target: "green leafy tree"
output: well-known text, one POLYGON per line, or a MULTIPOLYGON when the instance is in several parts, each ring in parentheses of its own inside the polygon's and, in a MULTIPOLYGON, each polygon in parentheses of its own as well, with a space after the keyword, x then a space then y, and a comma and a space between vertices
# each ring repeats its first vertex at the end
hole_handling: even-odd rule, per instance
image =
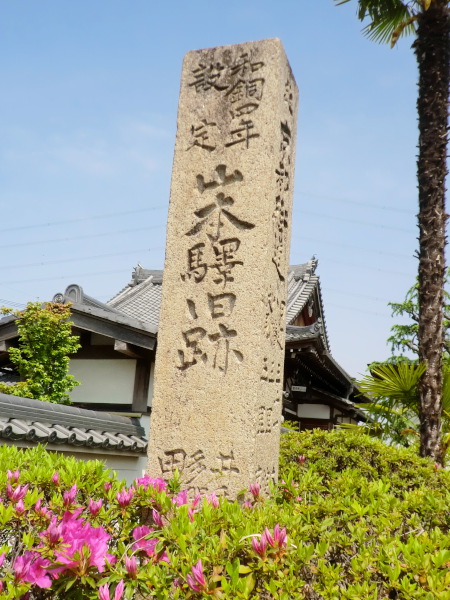
MULTIPOLYGON (((418 223, 419 229, 419 247, 418 294, 419 306, 417 334, 419 361, 427 366, 419 382, 420 452, 422 456, 430 456, 440 463, 442 458, 441 427, 442 399, 443 295, 445 268, 445 179, 447 174, 448 112, 450 73, 450 21, 449 0, 358 0, 358 18, 362 21, 368 18, 368 23, 364 29, 365 34, 374 41, 390 42, 393 47, 401 35, 412 34, 416 37, 413 46, 417 61, 419 74, 417 109, 419 130, 419 151, 417 164, 419 201, 418 223)), ((339 5, 351 0, 333 0, 339 5)))
MULTIPOLYGON (((418 342, 419 326, 419 311, 418 288, 418 280, 407 292, 403 302, 392 302, 388 303, 392 311, 392 317, 402 316, 410 321, 402 324, 396 324, 391 327, 391 335, 387 341, 391 346, 392 355, 387 362, 392 363, 408 360, 415 362, 418 360, 419 350, 418 342), (408 352, 413 355, 410 360, 404 352, 408 352)), ((446 364, 450 362, 450 295, 444 287, 444 305, 442 325, 443 331, 443 363, 446 364)), ((448 270, 444 281, 444 285, 448 285, 450 272, 448 270)))
MULTIPOLYGON (((0 384, 0 391, 7 394, 38 399, 49 402, 71 404, 68 393, 79 383, 72 375, 68 374, 69 364, 69 355, 76 352, 80 347, 79 338, 71 333, 70 310, 70 304, 65 305, 56 303, 48 302, 44 304, 38 303, 28 303, 26 310, 13 312, 16 315, 19 335, 19 346, 9 348, 9 356, 11 362, 21 377, 23 381, 10 384, 0 384)), ((2 309, 3 313, 12 312, 8 309, 2 309)))

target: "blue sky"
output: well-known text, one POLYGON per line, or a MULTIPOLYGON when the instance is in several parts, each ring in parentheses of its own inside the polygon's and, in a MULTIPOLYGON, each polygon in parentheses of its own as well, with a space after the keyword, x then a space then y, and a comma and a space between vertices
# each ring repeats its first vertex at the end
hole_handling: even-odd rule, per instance
POLYGON ((416 158, 416 66, 410 39, 403 39, 394 50, 372 43, 362 36, 354 2, 337 8, 331 0, 230 0, 226 3, 203 0, 154 2, 150 0, 39 0, 0 1, 0 193, 1 219, 0 304, 20 306, 31 300, 48 300, 72 283, 79 283, 86 293, 105 302, 127 283, 137 262, 148 268, 162 268, 182 56, 189 50, 274 37, 281 38, 300 90, 291 256, 291 264, 306 262, 313 254, 318 258, 327 327, 333 355, 353 377, 364 372, 367 363, 390 355, 385 342, 393 323, 387 301, 400 301, 416 275, 417 224, 416 158))

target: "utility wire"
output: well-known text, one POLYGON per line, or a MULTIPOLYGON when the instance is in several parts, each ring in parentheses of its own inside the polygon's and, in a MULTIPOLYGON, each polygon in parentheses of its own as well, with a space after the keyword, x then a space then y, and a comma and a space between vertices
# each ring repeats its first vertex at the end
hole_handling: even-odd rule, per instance
POLYGON ((338 203, 342 203, 356 205, 361 206, 365 208, 372 208, 380 210, 388 211, 397 212, 410 215, 411 211, 408 209, 399 208, 391 206, 379 205, 362 201, 359 201, 341 198, 334 198, 329 196, 317 194, 305 191, 299 191, 300 196, 305 196, 314 198, 321 199, 338 203))
POLYGON ((39 245, 48 243, 52 243, 83 240, 94 238, 105 237, 116 235, 126 234, 140 232, 160 228, 160 225, 151 225, 149 226, 131 229, 124 229, 101 233, 85 234, 85 235, 41 240, 0 245, 0 249, 6 248, 39 245))
POLYGON ((56 221, 52 221, 36 224, 16 226, 14 227, 8 227, 0 229, 0 233, 5 233, 9 232, 29 229, 46 227, 71 223, 82 222, 96 220, 141 213, 154 211, 157 210, 161 210, 168 207, 165 204, 157 206, 139 209, 125 211, 112 213, 105 213, 98 215, 94 215, 56 221))
POLYGON ((151 248, 139 249, 125 252, 121 251, 116 253, 110 253, 99 255, 94 255, 82 257, 78 256, 73 258, 44 261, 40 261, 31 263, 11 265, 4 266, 0 266, 0 271, 5 270, 49 265, 76 262, 86 260, 92 260, 106 258, 129 255, 139 253, 153 251, 161 249, 161 246, 151 248))

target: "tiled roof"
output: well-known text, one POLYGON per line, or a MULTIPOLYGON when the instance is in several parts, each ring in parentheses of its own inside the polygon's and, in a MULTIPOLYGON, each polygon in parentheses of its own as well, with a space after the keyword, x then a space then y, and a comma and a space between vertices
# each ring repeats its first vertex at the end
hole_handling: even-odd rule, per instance
POLYGON ((31 442, 37 442, 46 443, 49 449, 54 445, 61 445, 84 446, 88 448, 100 448, 104 451, 115 453, 122 452, 145 454, 147 450, 147 442, 144 437, 144 429, 133 419, 107 413, 77 408, 72 406, 49 403, 38 400, 18 397, 0 393, 0 439, 16 441, 25 440, 31 442))
MULTIPOLYGON (((162 293, 163 270, 148 270, 138 265, 133 272, 132 281, 115 296, 107 302, 107 305, 127 315, 158 326, 162 293)), ((288 298, 286 316, 287 325, 291 325, 310 299, 314 296, 316 289, 321 304, 320 281, 315 272, 318 262, 313 259, 304 264, 290 266, 288 277, 288 298)), ((321 305, 320 309, 325 342, 328 346, 325 326, 323 320, 323 309, 321 305)))
POLYGON ((158 328, 162 290, 162 275, 155 281, 154 276, 151 275, 141 283, 132 286, 128 286, 121 291, 117 296, 108 301, 109 305, 127 315, 148 323, 158 328))

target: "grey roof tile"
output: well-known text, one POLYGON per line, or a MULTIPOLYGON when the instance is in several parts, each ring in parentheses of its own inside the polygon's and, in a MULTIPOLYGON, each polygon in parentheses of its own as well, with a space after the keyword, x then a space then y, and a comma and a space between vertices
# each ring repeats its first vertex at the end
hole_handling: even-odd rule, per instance
MULTIPOLYGON (((138 265, 133 272, 132 281, 115 296, 106 303, 130 317, 158 326, 162 293, 163 270, 148 270, 138 265)), ((318 262, 314 258, 304 264, 290 266, 288 276, 288 296, 286 316, 286 325, 291 325, 313 295, 316 289, 321 303, 321 296, 319 278, 315 273, 318 262)), ((325 340, 328 347, 325 323, 323 323, 325 340)), ((323 311, 321 306, 322 320, 324 322, 323 311)))
POLYGON ((47 443, 50 450, 53 444, 65 444, 77 446, 100 447, 113 451, 128 451, 144 454, 147 448, 147 441, 144 437, 144 429, 131 418, 63 405, 47 403, 43 401, 7 395, 0 393, 0 439, 24 440, 47 443))

